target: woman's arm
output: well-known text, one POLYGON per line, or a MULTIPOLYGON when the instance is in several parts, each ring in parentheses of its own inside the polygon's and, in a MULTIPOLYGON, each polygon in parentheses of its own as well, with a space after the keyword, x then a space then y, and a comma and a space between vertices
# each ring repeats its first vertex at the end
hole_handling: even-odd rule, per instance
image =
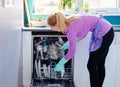
MULTIPOLYGON (((68 52, 65 57, 67 61, 68 60, 70 59, 74 56, 76 49, 76 40, 77 42, 76 32, 68 31, 66 37, 67 35, 68 40, 68 44, 69 44, 68 48, 68 52)), ((79 40, 78 39, 78 41, 79 41, 79 40)))
MULTIPOLYGON (((66 41, 61 48, 63 51, 67 49, 68 49, 69 45, 69 43, 70 42, 66 41)), ((77 43, 82 39, 78 38, 76 39, 76 43, 77 43)))

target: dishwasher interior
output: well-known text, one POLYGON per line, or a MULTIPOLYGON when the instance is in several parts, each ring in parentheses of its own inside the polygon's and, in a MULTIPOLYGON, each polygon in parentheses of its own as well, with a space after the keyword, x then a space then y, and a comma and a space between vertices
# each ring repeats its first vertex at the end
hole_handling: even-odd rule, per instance
POLYGON ((67 38, 63 35, 42 35, 38 34, 40 35, 33 35, 32 44, 32 50, 33 48, 32 53, 32 72, 31 87, 76 87, 74 86, 73 77, 73 64, 74 66, 73 62, 73 58, 66 63, 62 71, 60 72, 56 72, 55 73, 54 68, 61 58, 66 55, 66 54, 68 50, 62 51, 61 48, 63 44, 67 41, 67 38))

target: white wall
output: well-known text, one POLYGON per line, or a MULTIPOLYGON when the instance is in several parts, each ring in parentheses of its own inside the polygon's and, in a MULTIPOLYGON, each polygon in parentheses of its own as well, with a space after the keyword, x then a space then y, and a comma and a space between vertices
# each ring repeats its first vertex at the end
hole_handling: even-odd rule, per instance
POLYGON ((18 79, 21 80, 19 84, 21 84, 22 80, 21 78, 18 78, 18 74, 21 75, 18 73, 20 66, 19 68, 20 48, 21 32, 22 18, 22 0, 14 0, 14 7, 12 8, 3 8, 2 5, 2 0, 0 0, 0 87, 21 87, 19 86, 18 85, 18 79))

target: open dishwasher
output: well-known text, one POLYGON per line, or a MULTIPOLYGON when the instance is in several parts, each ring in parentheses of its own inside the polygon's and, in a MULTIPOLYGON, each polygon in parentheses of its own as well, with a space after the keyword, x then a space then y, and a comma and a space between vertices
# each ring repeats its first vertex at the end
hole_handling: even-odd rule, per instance
POLYGON ((76 87, 74 86, 73 77, 73 69, 74 65, 73 58, 65 64, 64 69, 60 72, 56 72, 55 73, 54 68, 61 58, 66 55, 66 54, 68 50, 63 51, 62 52, 61 47, 67 40, 67 39, 63 34, 55 32, 32 32, 32 37, 33 35, 32 42, 32 58, 33 56, 32 63, 32 72, 31 87, 76 87))

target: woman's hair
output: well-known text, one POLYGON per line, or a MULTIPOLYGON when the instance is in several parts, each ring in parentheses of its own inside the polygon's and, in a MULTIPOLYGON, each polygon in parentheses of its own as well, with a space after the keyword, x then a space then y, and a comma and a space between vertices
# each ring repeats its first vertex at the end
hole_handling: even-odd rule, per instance
POLYGON ((47 24, 51 26, 55 26, 57 23, 57 25, 61 30, 63 33, 65 29, 69 24, 69 23, 77 18, 77 17, 74 16, 69 18, 65 17, 61 12, 57 12, 57 13, 50 15, 47 20, 47 24))

